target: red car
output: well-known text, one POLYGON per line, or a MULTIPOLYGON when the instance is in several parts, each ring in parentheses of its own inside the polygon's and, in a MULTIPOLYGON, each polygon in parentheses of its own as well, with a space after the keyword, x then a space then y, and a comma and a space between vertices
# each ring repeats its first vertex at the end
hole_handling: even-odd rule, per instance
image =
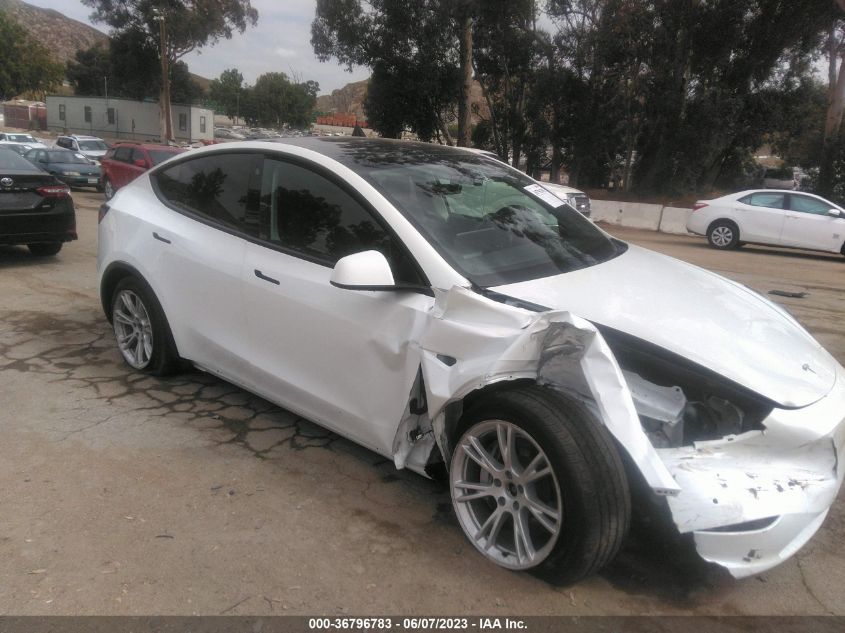
POLYGON ((154 144, 125 142, 120 142, 111 147, 101 161, 102 179, 102 185, 106 199, 112 198, 118 189, 124 186, 152 167, 186 150, 182 148, 154 144))

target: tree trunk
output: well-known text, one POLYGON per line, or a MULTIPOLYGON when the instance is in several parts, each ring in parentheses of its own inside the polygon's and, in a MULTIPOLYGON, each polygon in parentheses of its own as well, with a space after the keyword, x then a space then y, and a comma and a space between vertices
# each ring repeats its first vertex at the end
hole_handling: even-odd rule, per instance
POLYGON ((826 115, 821 159, 819 172, 818 191, 823 195, 830 196, 833 192, 835 177, 834 171, 835 149, 839 136, 845 104, 845 59, 839 59, 838 47, 835 36, 836 21, 831 29, 828 46, 829 62, 829 102, 826 115), (839 68, 836 72, 837 60, 839 68))
POLYGON ((458 134, 457 145, 463 147, 470 147, 471 133, 471 95, 473 68, 472 62, 473 44, 472 19, 468 7, 467 12, 463 19, 460 41, 460 53, 462 78, 458 117, 458 134))

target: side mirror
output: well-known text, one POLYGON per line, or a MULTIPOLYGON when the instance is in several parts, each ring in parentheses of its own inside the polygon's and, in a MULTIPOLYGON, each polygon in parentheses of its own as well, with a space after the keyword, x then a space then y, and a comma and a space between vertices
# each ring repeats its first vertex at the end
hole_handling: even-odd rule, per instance
POLYGON ((354 290, 394 290, 395 284, 391 270, 386 258, 382 253, 370 250, 349 255, 338 260, 333 270, 330 280, 331 284, 340 288, 354 290))
POLYGON ((134 165, 138 167, 146 169, 147 167, 147 163, 145 159, 135 159, 134 161, 134 165))
POLYGON ((827 211, 827 215, 830 216, 835 217, 837 218, 842 216, 842 212, 838 209, 834 208, 832 208, 827 211))

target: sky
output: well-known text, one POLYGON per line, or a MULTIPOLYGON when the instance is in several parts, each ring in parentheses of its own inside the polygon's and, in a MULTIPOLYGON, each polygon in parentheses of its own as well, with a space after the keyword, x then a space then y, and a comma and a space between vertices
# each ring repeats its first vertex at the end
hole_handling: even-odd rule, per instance
MULTIPOLYGON (((251 0, 252 6, 259 11, 258 26, 248 28, 244 34, 234 34, 231 40, 222 40, 215 45, 190 54, 184 58, 192 72, 210 79, 217 78, 223 70, 235 67, 242 73, 247 83, 253 84, 258 76, 266 72, 283 72, 292 78, 318 81, 321 94, 326 94, 351 82, 367 78, 370 70, 358 67, 350 74, 335 61, 322 63, 317 60, 310 43, 310 27, 315 11, 316 0, 251 0)), ((88 18, 91 11, 78 0, 24 0, 33 5, 56 10, 72 18, 107 32, 103 25, 91 24, 88 18)))

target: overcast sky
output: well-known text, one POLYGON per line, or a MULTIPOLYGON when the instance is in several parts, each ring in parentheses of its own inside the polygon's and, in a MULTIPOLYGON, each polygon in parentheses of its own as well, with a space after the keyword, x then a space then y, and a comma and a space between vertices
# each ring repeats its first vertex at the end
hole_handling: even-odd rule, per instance
MULTIPOLYGON (((252 4, 259 12, 258 25, 242 34, 235 34, 231 40, 223 40, 216 45, 188 55, 185 59, 193 73, 212 79, 218 77, 224 69, 235 67, 242 73, 248 83, 254 83, 257 77, 266 72, 285 72, 288 76, 297 75, 304 81, 309 79, 319 82, 321 94, 326 94, 350 82, 364 79, 370 75, 368 69, 359 68, 350 74, 335 62, 320 63, 314 55, 310 42, 310 27, 315 11, 315 0, 252 0, 252 4)), ((29 4, 57 10, 74 19, 90 24, 88 17, 91 11, 77 0, 26 0, 29 4)), ((103 26, 91 24, 96 28, 107 31, 103 26)))

